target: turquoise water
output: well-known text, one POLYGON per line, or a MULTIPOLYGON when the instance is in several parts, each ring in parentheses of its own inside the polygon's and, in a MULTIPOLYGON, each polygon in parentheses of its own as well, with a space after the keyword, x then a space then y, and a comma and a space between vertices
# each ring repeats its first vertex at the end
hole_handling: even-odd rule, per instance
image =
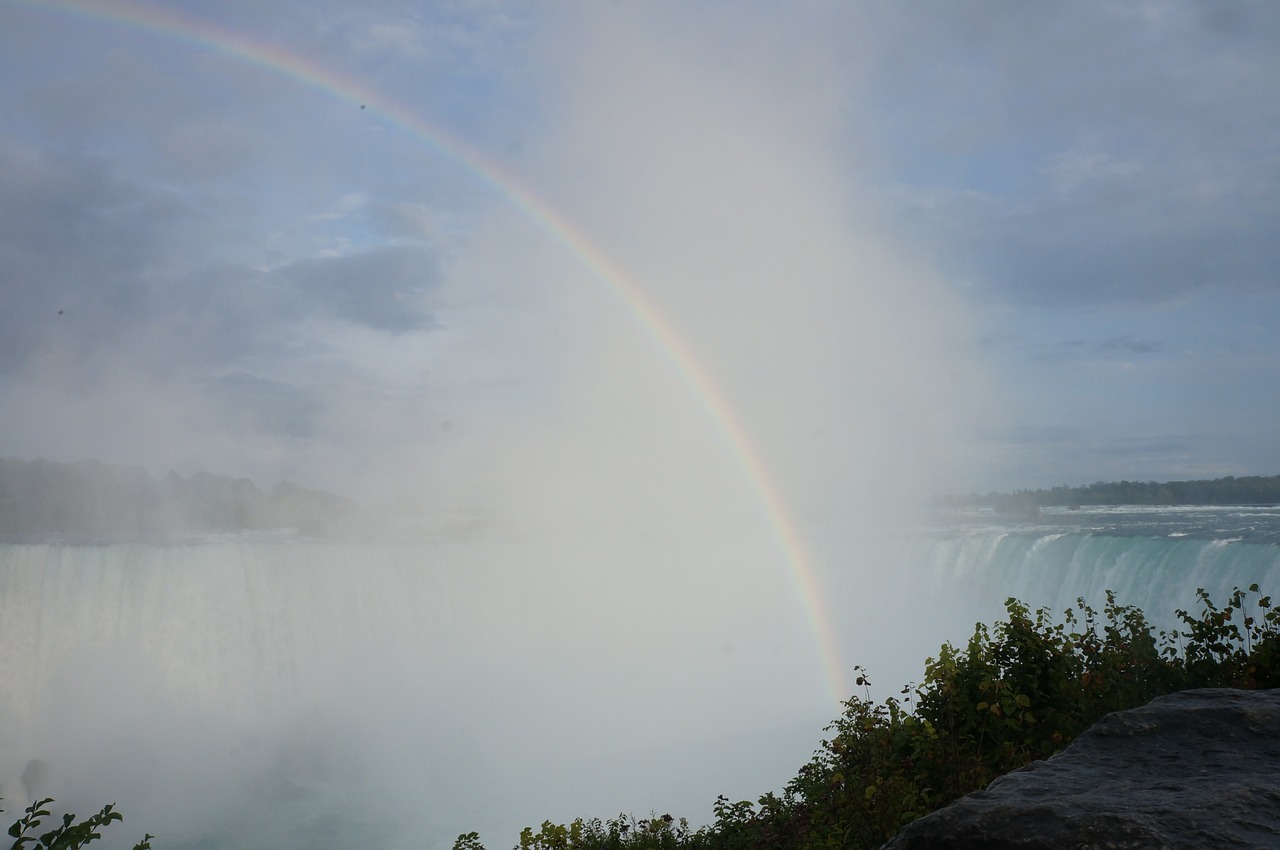
POLYGON ((1057 611, 1074 604, 1078 596, 1099 607, 1108 589, 1115 591, 1120 602, 1141 606, 1155 623, 1171 624, 1175 608, 1195 609, 1195 590, 1204 587, 1215 601, 1224 601, 1233 589, 1258 583, 1266 593, 1280 588, 1280 507, 1180 507, 1122 506, 1073 510, 1047 509, 1034 521, 1008 521, 983 512, 956 514, 948 524, 922 532, 911 541, 918 556, 926 561, 933 580, 942 586, 971 585, 988 594, 1016 597, 1035 606, 1045 605, 1057 611))
MULTIPOLYGON (((338 847, 358 842, 393 848, 448 847, 458 833, 478 828, 491 847, 511 846, 523 825, 624 811, 669 811, 705 822, 717 793, 744 800, 781 787, 803 763, 838 710, 815 642, 814 617, 774 549, 757 541, 703 541, 682 548, 631 543, 613 548, 521 543, 334 544, 260 534, 175 545, 0 544, 0 792, 13 804, 27 793, 51 793, 80 813, 115 800, 128 818, 114 833, 124 845, 150 830, 165 848, 338 847), (25 788, 20 778, 31 759, 45 764, 45 788, 25 788)), ((976 622, 997 619, 1007 596, 1060 612, 1082 596, 1098 607, 1109 588, 1164 628, 1203 586, 1217 599, 1255 582, 1274 592, 1280 583, 1280 508, 1135 508, 1050 510, 1028 523, 979 512, 948 515, 926 529, 856 534, 838 527, 806 535, 843 663, 867 666, 882 696, 919 677, 923 661, 943 641, 963 642, 976 622)))

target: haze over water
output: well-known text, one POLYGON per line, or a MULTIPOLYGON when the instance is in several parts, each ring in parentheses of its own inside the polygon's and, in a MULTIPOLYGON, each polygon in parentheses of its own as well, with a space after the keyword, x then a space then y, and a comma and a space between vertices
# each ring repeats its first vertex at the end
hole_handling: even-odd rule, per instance
MULTIPOLYGON (((123 259, 99 284, 116 298, 76 283, 77 270, 42 260, 58 286, 39 300, 55 346, 25 352, 6 388, 41 414, 42 428, 15 423, 12 452, 292 477, 410 515, 460 511, 486 520, 480 540, 457 543, 313 544, 229 539, 195 546, 15 547, 5 552, 7 707, 22 731, 4 751, 9 794, 30 760, 49 765, 47 788, 70 806, 91 808, 106 794, 167 843, 348 842, 352 823, 410 847, 416 818, 435 846, 482 828, 504 842, 520 825, 652 806, 709 819, 718 792, 748 798, 786 780, 837 710, 849 624, 835 626, 822 582, 831 569, 854 569, 853 520, 881 523, 935 490, 951 463, 950 432, 978 396, 963 308, 936 275, 851 205, 830 116, 838 112, 827 58, 800 64, 770 18, 577 9, 521 43, 539 69, 538 130, 481 175, 441 151, 430 129, 395 119, 392 95, 356 103, 280 72, 274 55, 145 18, 122 34, 157 52, 101 61, 222 63, 226 76, 199 78, 218 96, 239 96, 249 74, 252 109, 298 102, 320 147, 304 176, 277 160, 263 121, 247 164, 274 163, 257 187, 195 172, 104 191, 136 192, 154 211, 113 213, 117 226, 179 206, 166 251, 123 259), (241 204, 254 212, 209 230, 198 207, 241 204), (784 54, 756 68, 737 61, 768 49, 784 54), (816 527, 840 530, 817 552, 816 527)), ((140 135, 108 117, 99 132, 123 147, 115 157, 165 144, 160 123, 140 135)), ((23 11, 29 26, 83 27, 91 21, 37 7, 23 11)), ((37 181, 58 165, 33 150, 37 181)))
POLYGON ((303 822, 309 844, 330 835, 334 798, 371 810, 394 833, 406 808, 432 799, 435 836, 465 829, 665 805, 694 814, 721 793, 751 797, 787 779, 813 746, 855 661, 893 690, 930 651, 976 617, 902 557, 898 527, 918 527, 917 501, 933 493, 1111 477, 1270 471, 1275 399, 1229 389, 1275 385, 1273 262, 1274 115, 1256 81, 1274 79, 1274 17, 1258 8, 1214 16, 1189 3, 1139 15, 1089 3, 1077 15, 932 8, 927 16, 841 4, 820 7, 654 4, 537 7, 386 2, 255 6, 209 1, 175 11, 112 3, 8 2, 0 6, 0 211, 0 454, 245 475, 267 488, 282 478, 352 496, 420 531, 445 516, 483 519, 479 541, 320 544, 236 539, 189 547, 7 548, 4 632, 34 643, 2 648, 7 680, 30 684, 3 692, 26 737, 3 753, 6 786, 30 759, 49 759, 54 786, 88 809, 104 794, 147 801, 131 827, 230 840, 303 822), (229 808, 245 815, 230 827, 208 826, 229 808), (1187 235, 1232 231, 1231 244, 1187 235))

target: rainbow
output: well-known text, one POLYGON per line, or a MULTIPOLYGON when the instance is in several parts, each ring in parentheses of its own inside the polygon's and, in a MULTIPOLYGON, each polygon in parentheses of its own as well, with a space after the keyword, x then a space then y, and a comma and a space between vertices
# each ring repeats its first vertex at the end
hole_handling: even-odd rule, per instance
POLYGON ((766 466, 729 404, 697 358, 640 289, 564 215, 540 198, 507 168, 358 81, 339 76, 322 65, 269 44, 252 41, 233 32, 177 14, 172 10, 104 0, 3 0, 11 4, 93 20, 192 43, 373 112, 443 156, 465 168, 477 181, 499 194, 563 246, 617 297, 645 334, 664 352, 700 401, 740 463, 760 503, 778 547, 792 573, 809 616, 829 688, 836 700, 843 700, 852 693, 822 589, 793 520, 771 480, 766 466))

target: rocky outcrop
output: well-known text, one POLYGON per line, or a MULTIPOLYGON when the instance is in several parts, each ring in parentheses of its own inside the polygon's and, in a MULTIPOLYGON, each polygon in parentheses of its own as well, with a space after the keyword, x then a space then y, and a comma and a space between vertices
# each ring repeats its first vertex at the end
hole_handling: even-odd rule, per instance
POLYGON ((1244 848, 1280 848, 1280 690, 1251 691, 1203 689, 1163 696, 1143 707, 1106 716, 1058 755, 1001 777, 988 787, 913 823, 884 846, 883 850, 1102 850, 1172 850, 1244 848))

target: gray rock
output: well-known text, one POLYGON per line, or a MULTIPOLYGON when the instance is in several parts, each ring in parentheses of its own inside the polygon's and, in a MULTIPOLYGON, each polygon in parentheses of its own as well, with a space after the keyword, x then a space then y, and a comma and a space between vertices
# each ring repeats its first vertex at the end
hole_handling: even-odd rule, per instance
POLYGON ((1055 756, 1000 777, 989 786, 909 825, 881 850, 1037 850, 1051 848, 1055 850, 1173 850, 1243 848, 1280 848, 1280 690, 1254 691, 1203 688, 1160 697, 1143 707, 1108 715, 1055 756))

